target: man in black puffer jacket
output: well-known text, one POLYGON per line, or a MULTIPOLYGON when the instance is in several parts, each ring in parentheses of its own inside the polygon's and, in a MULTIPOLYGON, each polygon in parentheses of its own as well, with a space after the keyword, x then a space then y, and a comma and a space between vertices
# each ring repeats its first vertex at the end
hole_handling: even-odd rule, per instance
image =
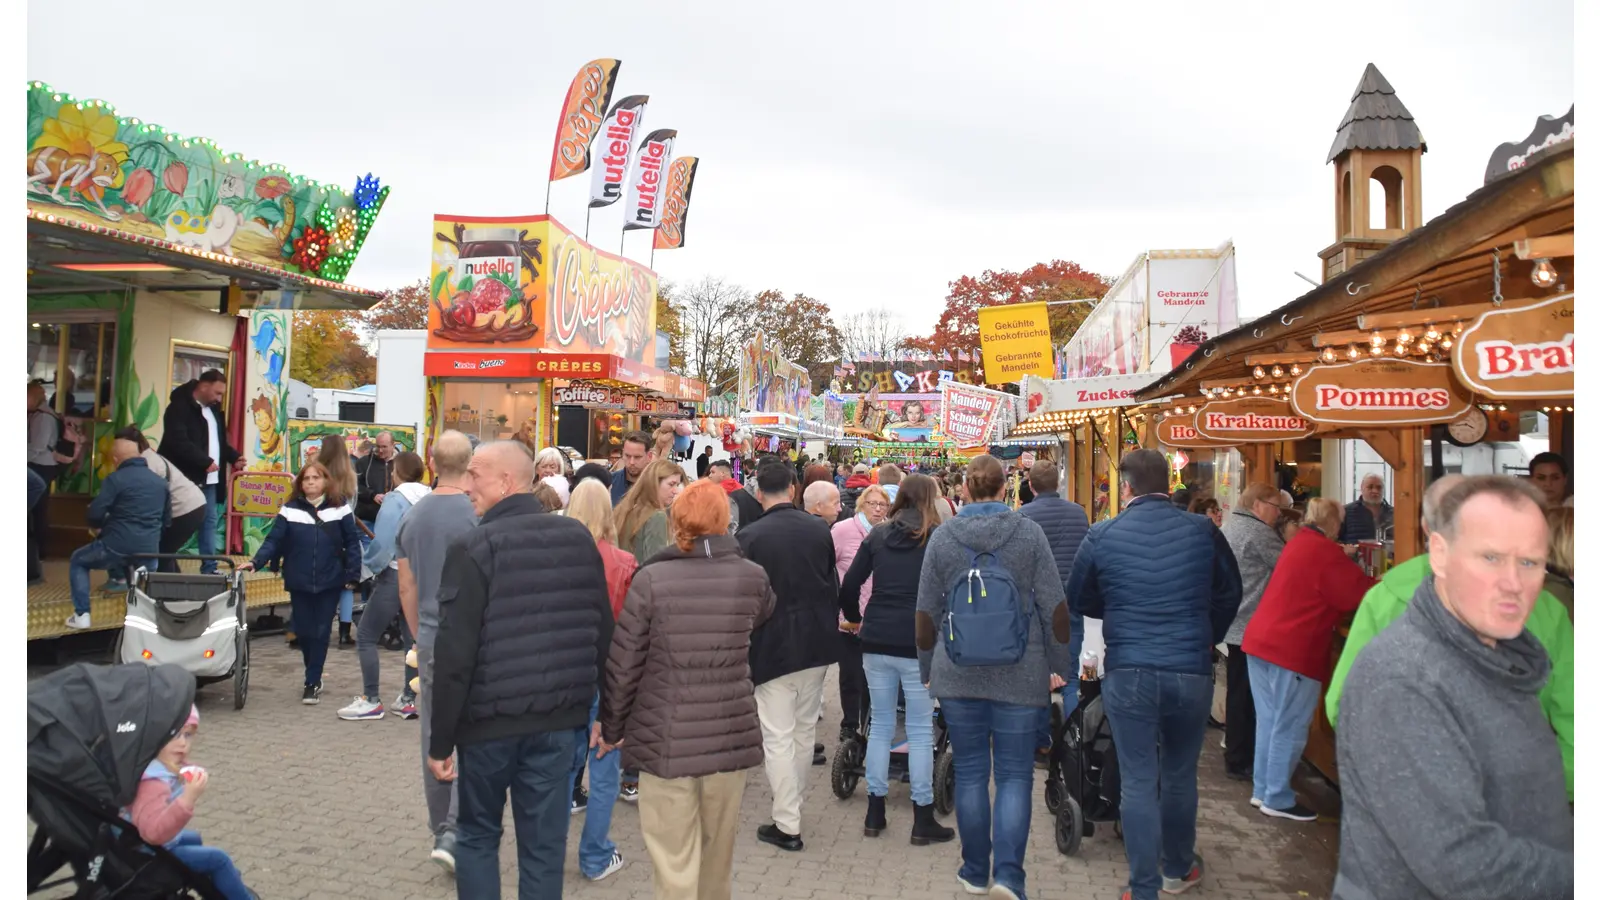
MULTIPOLYGON (((1029 471, 1027 479, 1035 498, 1018 509, 1020 514, 1040 525, 1049 543, 1064 588, 1070 576, 1078 549, 1089 530, 1087 514, 1081 505, 1066 500, 1059 495, 1059 470, 1053 462, 1047 460, 1036 463, 1029 471)), ((1070 615, 1071 635, 1067 650, 1072 662, 1070 672, 1054 674, 1064 679, 1064 714, 1069 714, 1078 703, 1079 663, 1083 641, 1083 617, 1074 613, 1070 615)), ((1041 715, 1037 757, 1048 752, 1051 743, 1050 726, 1050 707, 1045 707, 1041 715)))
POLYGON ((479 446, 467 471, 468 491, 480 520, 478 527, 454 541, 446 558, 440 585, 440 621, 434 645, 434 692, 428 767, 437 780, 456 781, 459 754, 457 843, 455 853, 457 887, 460 897, 499 897, 499 846, 506 793, 509 789, 518 844, 519 894, 523 897, 560 896, 570 813, 570 773, 578 742, 586 737, 590 708, 601 685, 613 627, 603 561, 588 530, 575 519, 552 515, 531 495, 534 458, 520 442, 498 441, 479 446))
MULTIPOLYGON (((159 452, 201 489, 205 500, 206 516, 197 537, 198 553, 209 556, 217 554, 219 506, 226 498, 226 472, 229 466, 243 466, 241 454, 229 444, 227 422, 220 402, 228 384, 222 371, 211 369, 202 373, 199 378, 180 385, 171 392, 169 405, 163 415, 163 429, 159 452)), ((201 573, 215 574, 217 566, 216 560, 206 560, 200 565, 201 573)))

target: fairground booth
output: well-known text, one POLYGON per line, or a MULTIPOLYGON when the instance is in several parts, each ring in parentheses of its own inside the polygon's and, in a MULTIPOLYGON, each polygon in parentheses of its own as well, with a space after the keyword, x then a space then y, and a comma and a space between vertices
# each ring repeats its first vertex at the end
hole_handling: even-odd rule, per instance
MULTIPOLYGON (((1267 315, 1208 341, 1178 367, 1138 391, 1139 411, 1158 419, 1157 441, 1171 450, 1234 447, 1243 456, 1242 482, 1263 481, 1348 501, 1355 487, 1333 460, 1349 457, 1353 447, 1381 458, 1393 507, 1393 532, 1362 548, 1358 560, 1375 575, 1424 551, 1419 502, 1428 483, 1445 474, 1519 474, 1527 470, 1520 442, 1541 434, 1538 444, 1573 459, 1574 375, 1574 161, 1570 110, 1563 119, 1541 118, 1530 136, 1503 145, 1490 156, 1483 187, 1422 226, 1418 208, 1423 141, 1414 123, 1376 69, 1369 67, 1328 158, 1335 166, 1335 242, 1321 252, 1324 283, 1267 315), (1306 475, 1308 465, 1321 462, 1319 477, 1306 475)), ((1306 759, 1337 781, 1332 735, 1319 704, 1306 759)))
MULTIPOLYGON (((47 407, 61 419, 66 462, 58 467, 45 500, 44 583, 28 588, 29 639, 59 635, 70 608, 65 558, 90 539, 85 511, 111 469, 112 432, 133 424, 156 446, 162 435, 162 416, 175 389, 213 368, 229 377, 224 405, 230 441, 244 455, 245 471, 222 481, 232 515, 223 522, 232 551, 254 551, 285 495, 293 469, 287 398, 291 311, 313 309, 362 310, 381 296, 343 283, 387 198, 388 188, 366 174, 347 187, 315 181, 245 157, 204 137, 182 134, 120 112, 104 100, 80 100, 37 81, 27 89, 27 311, 29 379, 44 381, 47 407)), ((91 614, 95 629, 121 627, 123 596, 95 594, 91 614)), ((278 579, 251 580, 250 606, 283 600, 278 579)))

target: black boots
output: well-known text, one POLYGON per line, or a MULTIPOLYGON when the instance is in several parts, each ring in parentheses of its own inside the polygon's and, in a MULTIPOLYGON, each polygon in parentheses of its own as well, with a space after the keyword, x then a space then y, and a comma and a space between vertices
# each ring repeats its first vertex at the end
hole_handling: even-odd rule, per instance
POLYGON ((868 837, 878 837, 886 828, 886 812, 885 807, 886 797, 869 795, 868 794, 868 808, 864 828, 864 835, 868 837))
POLYGON ((339 626, 339 632, 338 645, 342 647, 347 646, 353 646, 355 642, 351 635, 352 623, 340 621, 339 626))
POLYGON ((951 841, 955 835, 953 829, 940 825, 935 818, 933 805, 914 805, 914 823, 910 843, 915 846, 923 846, 931 843, 941 843, 951 841))

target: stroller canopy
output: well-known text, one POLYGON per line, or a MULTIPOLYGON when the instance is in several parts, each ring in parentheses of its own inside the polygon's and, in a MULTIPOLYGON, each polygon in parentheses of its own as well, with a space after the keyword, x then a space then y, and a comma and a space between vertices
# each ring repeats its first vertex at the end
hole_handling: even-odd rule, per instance
POLYGON ((178 665, 149 666, 141 663, 107 666, 78 663, 32 681, 28 685, 27 765, 29 774, 44 776, 110 807, 123 808, 132 802, 145 768, 186 723, 196 691, 194 676, 178 665))

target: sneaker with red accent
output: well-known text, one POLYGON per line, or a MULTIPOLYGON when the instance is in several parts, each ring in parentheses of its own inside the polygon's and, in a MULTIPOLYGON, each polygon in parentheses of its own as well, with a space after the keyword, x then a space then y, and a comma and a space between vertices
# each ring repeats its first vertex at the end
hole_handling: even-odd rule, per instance
POLYGON ((1190 871, 1185 877, 1178 879, 1163 876, 1162 892, 1166 894, 1180 894, 1199 884, 1203 875, 1204 868, 1201 856, 1197 850, 1194 854, 1194 859, 1190 871))
POLYGON ((408 720, 419 718, 415 703, 415 698, 406 694, 402 694, 396 701, 393 712, 403 719, 408 720))
POLYGON ((356 696, 352 703, 338 711, 338 717, 343 720, 350 721, 365 721, 382 719, 386 713, 381 702, 364 696, 356 696))

